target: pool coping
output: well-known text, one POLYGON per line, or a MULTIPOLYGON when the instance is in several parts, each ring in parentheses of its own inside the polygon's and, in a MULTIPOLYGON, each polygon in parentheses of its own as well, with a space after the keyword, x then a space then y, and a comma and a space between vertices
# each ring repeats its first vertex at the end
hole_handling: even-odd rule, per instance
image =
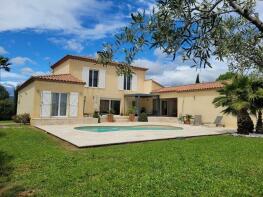
POLYGON ((75 146, 79 148, 95 147, 124 144, 165 140, 179 139, 192 138, 202 136, 212 136, 226 134, 233 134, 236 130, 229 128, 210 127, 185 125, 173 123, 137 123, 111 123, 89 124, 62 125, 41 125, 35 126, 38 128, 58 138, 75 146), (170 132, 156 131, 157 130, 152 131, 150 130, 146 131, 142 130, 138 131, 122 131, 102 132, 98 132, 80 131, 75 129, 75 127, 84 126, 132 126, 145 126, 149 125, 168 126, 182 127, 182 130, 167 130, 170 132))

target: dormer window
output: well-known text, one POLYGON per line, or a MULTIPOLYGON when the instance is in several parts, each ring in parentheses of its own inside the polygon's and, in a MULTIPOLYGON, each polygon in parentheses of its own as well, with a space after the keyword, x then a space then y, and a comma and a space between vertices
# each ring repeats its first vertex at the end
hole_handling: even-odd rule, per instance
POLYGON ((124 89, 125 90, 131 90, 131 87, 132 75, 125 74, 124 77, 124 87, 123 85, 124 89))
POLYGON ((99 71, 97 70, 89 70, 89 87, 98 87, 98 85, 99 71))

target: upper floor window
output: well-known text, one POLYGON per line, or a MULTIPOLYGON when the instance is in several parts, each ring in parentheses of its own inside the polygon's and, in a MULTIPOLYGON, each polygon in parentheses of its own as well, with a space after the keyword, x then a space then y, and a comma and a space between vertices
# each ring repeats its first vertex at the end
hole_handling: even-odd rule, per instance
POLYGON ((99 79, 98 80, 99 76, 98 78, 99 74, 99 71, 97 70, 89 70, 89 87, 98 87, 98 81, 99 79))
POLYGON ((124 87, 123 85, 124 89, 125 90, 131 90, 132 75, 129 75, 125 74, 124 77, 124 87))

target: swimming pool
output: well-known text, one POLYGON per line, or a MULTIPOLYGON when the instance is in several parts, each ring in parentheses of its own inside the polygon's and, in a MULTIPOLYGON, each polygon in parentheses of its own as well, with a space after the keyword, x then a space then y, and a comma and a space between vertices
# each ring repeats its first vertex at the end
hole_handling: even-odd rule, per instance
POLYGON ((169 126, 155 125, 142 125, 138 126, 90 126, 76 127, 75 129, 82 131, 98 132, 100 133, 105 132, 122 131, 159 131, 176 130, 182 130, 182 128, 180 127, 169 126))

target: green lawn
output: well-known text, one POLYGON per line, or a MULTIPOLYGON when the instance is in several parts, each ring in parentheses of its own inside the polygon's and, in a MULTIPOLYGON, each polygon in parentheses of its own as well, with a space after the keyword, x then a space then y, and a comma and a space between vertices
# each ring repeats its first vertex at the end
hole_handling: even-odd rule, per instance
POLYGON ((203 137, 184 140, 173 140, 112 146, 95 148, 77 149, 39 130, 24 126, 19 128, 13 127, 0 129, 0 157, 1 187, 0 192, 4 191, 7 196, 11 196, 17 191, 25 190, 29 194, 31 190, 36 196, 161 196, 263 196, 263 139, 256 139, 227 136, 203 137))
POLYGON ((14 121, 10 120, 0 120, 0 125, 7 124, 16 123, 14 121))

